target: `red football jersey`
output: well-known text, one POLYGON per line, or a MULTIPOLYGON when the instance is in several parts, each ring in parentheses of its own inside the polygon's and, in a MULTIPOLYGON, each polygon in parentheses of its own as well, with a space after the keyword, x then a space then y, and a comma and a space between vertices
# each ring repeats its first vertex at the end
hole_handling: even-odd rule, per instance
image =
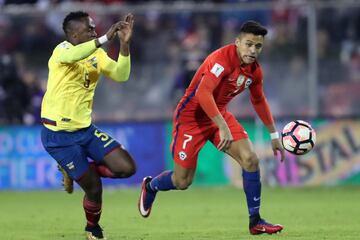
POLYGON ((223 47, 213 52, 209 55, 198 69, 184 95, 181 99, 174 114, 176 121, 206 121, 220 112, 223 115, 226 111, 227 104, 237 95, 249 88, 251 95, 251 100, 260 117, 266 125, 273 122, 273 121, 263 90, 263 82, 262 70, 257 61, 245 66, 241 66, 240 60, 237 54, 235 43, 223 47), (203 97, 207 94, 212 94, 214 102, 208 97, 203 97), (199 104, 202 99, 202 106, 199 104))

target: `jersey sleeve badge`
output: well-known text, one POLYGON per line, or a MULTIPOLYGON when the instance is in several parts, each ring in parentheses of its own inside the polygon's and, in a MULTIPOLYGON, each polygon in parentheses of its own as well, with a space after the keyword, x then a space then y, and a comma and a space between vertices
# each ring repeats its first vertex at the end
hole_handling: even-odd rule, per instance
POLYGON ((221 65, 217 63, 216 62, 210 71, 212 73, 217 77, 219 77, 224 70, 224 67, 221 65))

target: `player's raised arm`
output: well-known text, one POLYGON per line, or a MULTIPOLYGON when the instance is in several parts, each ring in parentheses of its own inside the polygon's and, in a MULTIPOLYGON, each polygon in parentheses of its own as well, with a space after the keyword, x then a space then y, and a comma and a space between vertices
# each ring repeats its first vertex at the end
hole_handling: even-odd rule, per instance
POLYGON ((134 16, 131 14, 127 14, 125 17, 124 22, 125 23, 121 25, 121 27, 117 33, 118 36, 120 40, 120 54, 123 56, 127 56, 130 54, 129 49, 129 43, 132 36, 134 21, 134 16))
POLYGON ((61 63, 71 64, 81 60, 89 56, 96 51, 97 47, 98 48, 107 42, 113 39, 116 34, 116 32, 120 29, 123 22, 121 21, 114 24, 110 27, 106 34, 98 38, 95 29, 95 25, 92 19, 87 22, 77 19, 72 19, 70 14, 64 21, 63 26, 64 30, 66 34, 67 41, 60 44, 57 50, 57 61, 61 63))
POLYGON ((120 50, 117 62, 114 61, 106 55, 101 63, 102 68, 102 72, 108 77, 115 81, 119 82, 123 82, 128 80, 130 74, 131 66, 129 45, 132 34, 134 21, 134 16, 131 14, 127 14, 124 20, 119 23, 117 34, 119 38, 120 44, 120 50))

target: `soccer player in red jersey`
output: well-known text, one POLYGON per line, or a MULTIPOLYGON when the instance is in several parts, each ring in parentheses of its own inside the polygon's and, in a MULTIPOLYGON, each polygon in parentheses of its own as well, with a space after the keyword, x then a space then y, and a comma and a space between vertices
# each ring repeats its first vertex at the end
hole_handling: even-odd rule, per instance
POLYGON ((251 234, 259 234, 266 233, 271 234, 279 232, 284 228, 280 225, 270 224, 260 217, 260 207, 261 187, 259 167, 259 160, 244 128, 226 108, 231 99, 248 88, 251 96, 251 102, 256 112, 270 133, 272 148, 275 155, 280 154, 282 162, 285 156, 273 118, 263 90, 263 76, 261 67, 256 60, 263 47, 264 37, 267 33, 266 29, 258 23, 253 21, 248 21, 242 25, 240 32, 234 44, 227 45, 215 51, 209 55, 198 69, 184 95, 180 101, 174 114, 173 125, 173 138, 171 148, 175 166, 173 171, 166 171, 153 178, 149 176, 144 178, 138 205, 140 213, 144 218, 149 216, 157 192, 175 189, 184 190, 190 186, 195 173, 199 151, 209 139, 219 150, 228 154, 238 162, 243 170, 243 185, 246 196, 249 215, 249 230, 251 234))

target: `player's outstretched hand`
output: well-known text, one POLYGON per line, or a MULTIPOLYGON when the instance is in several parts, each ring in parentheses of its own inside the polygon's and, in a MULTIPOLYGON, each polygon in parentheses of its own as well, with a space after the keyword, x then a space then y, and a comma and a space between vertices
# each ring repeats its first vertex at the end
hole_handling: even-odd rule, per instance
POLYGON ((272 147, 272 149, 274 153, 274 156, 277 156, 278 154, 278 152, 280 152, 281 160, 282 163, 285 159, 285 152, 282 145, 281 144, 279 139, 274 139, 271 141, 272 147))
POLYGON ((221 127, 219 128, 220 140, 219 144, 217 145, 217 149, 224 152, 230 147, 232 140, 233 142, 233 137, 230 130, 227 125, 223 127, 221 127))
POLYGON ((134 18, 134 16, 130 13, 126 15, 124 21, 122 21, 119 29, 117 32, 119 38, 121 42, 126 43, 127 43, 130 41, 132 34, 133 30, 134 18))
POLYGON ((123 24, 128 24, 123 21, 119 21, 119 22, 114 23, 109 29, 106 34, 107 37, 109 41, 113 39, 116 35, 117 31, 120 30, 123 24))

